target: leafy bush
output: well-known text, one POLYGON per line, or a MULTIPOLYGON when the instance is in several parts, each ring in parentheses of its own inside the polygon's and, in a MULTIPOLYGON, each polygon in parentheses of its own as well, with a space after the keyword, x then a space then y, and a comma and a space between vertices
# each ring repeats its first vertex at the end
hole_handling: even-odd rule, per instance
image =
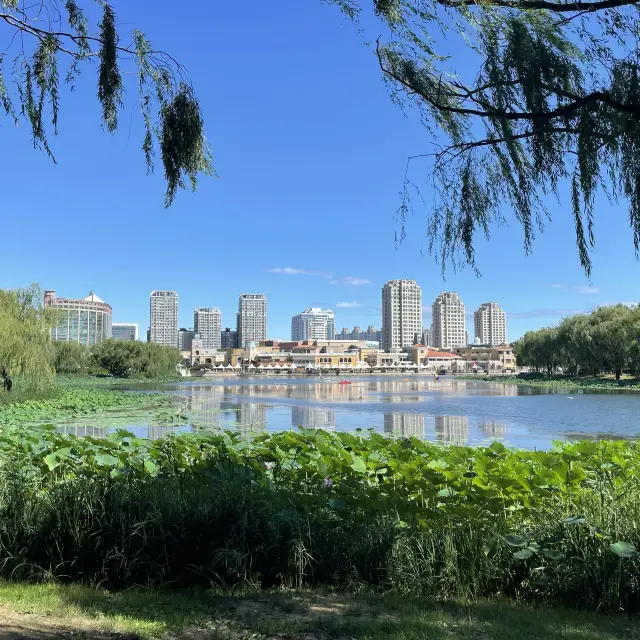
POLYGON ((485 448, 442 447, 415 439, 388 439, 378 434, 336 434, 307 430, 259 435, 248 441, 235 434, 203 433, 148 441, 122 431, 106 439, 65 437, 51 429, 5 429, 0 432, 0 577, 22 579, 58 579, 123 588, 133 585, 235 585, 240 584, 359 587, 436 596, 489 596, 499 593, 523 599, 636 612, 640 610, 639 501, 640 451, 635 443, 608 442, 559 445, 551 452, 512 451, 497 443, 485 448))
POLYGON ((177 365, 180 361, 180 356, 177 348, 171 348, 151 343, 133 342, 109 339, 92 347, 91 354, 92 363, 97 367, 105 370, 115 377, 123 377, 138 375, 142 377, 153 378, 175 375, 177 365))

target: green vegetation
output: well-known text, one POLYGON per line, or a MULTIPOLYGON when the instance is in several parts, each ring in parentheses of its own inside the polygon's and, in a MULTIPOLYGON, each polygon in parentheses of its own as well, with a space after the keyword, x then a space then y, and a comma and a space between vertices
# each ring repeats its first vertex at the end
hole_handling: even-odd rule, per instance
POLYGON ((507 210, 523 228, 525 252, 530 250, 536 233, 547 218, 546 196, 553 194, 568 206, 558 209, 572 217, 580 261, 588 275, 591 268, 590 251, 595 243, 594 202, 598 189, 612 202, 624 201, 635 248, 640 249, 640 181, 636 180, 640 143, 640 128, 636 120, 640 111, 640 71, 635 40, 640 31, 639 3, 629 0, 597 0, 587 3, 556 0, 329 0, 354 18, 360 10, 372 7, 387 28, 373 31, 378 39, 374 50, 395 101, 416 110, 436 145, 411 158, 407 168, 399 216, 403 224, 413 205, 432 204, 427 229, 432 247, 443 259, 475 265, 475 235, 488 236, 492 225, 503 223, 507 210), (420 184, 429 184, 429 193, 420 192, 420 184))
POLYGON ((486 448, 442 447, 415 439, 390 439, 372 433, 367 436, 304 430, 243 439, 237 434, 202 433, 147 441, 121 431, 106 438, 62 436, 49 427, 31 430, 4 427, 0 437, 0 576, 17 580, 61 580, 121 589, 132 586, 306 587, 361 588, 440 598, 479 598, 500 595, 522 600, 632 613, 640 611, 640 555, 640 450, 635 443, 611 442, 564 444, 549 452, 510 451, 497 442, 486 448))
POLYGON ((456 379, 471 380, 476 382, 481 381, 503 384, 513 384, 541 388, 563 390, 592 390, 590 391, 640 390, 640 380, 636 378, 616 380, 609 378, 590 378, 559 376, 549 378, 545 375, 540 374, 539 376, 512 376, 456 375, 456 379))
POLYGON ((49 322, 45 311, 42 306, 42 295, 37 284, 28 288, 12 290, 0 290, 0 366, 5 365, 11 377, 22 377, 25 386, 33 390, 39 390, 51 384, 54 375, 53 362, 54 355, 48 330, 49 322))
POLYGON ((438 603, 418 598, 392 596, 328 594, 301 592, 250 593, 232 596, 200 591, 174 592, 152 591, 131 591, 115 594, 103 590, 72 585, 0 583, 0 635, 5 627, 19 626, 37 640, 55 628, 62 637, 97 638, 100 632, 130 634, 141 640, 193 640, 194 636, 222 640, 249 640, 256 637, 325 639, 334 638, 357 638, 369 640, 404 640, 422 638, 438 640, 567 640, 572 637, 587 640, 639 640, 640 632, 635 624, 621 616, 590 615, 553 608, 544 609, 526 608, 501 600, 470 603, 450 601, 438 603))
POLYGON ((55 360, 54 361, 54 367, 56 374, 69 374, 84 375, 88 373, 89 353, 87 347, 76 342, 62 341, 54 341, 53 344, 55 360))
MULTIPOLYGON (((71 342, 53 342, 50 337, 52 318, 42 304, 42 294, 39 286, 34 284, 27 288, 12 290, 0 290, 0 367, 5 366, 14 383, 11 397, 2 396, 0 404, 30 397, 37 397, 52 391, 56 374, 81 376, 86 374, 108 372, 111 376, 149 378, 173 378, 177 376, 176 367, 180 360, 178 349, 148 343, 107 340, 90 348, 71 342)), ((82 384, 78 377, 78 384, 82 384)))
POLYGON ((571 374, 578 375, 586 373, 595 376, 602 372, 614 372, 617 381, 621 379, 623 371, 628 371, 634 374, 640 372, 640 307, 636 306, 632 308, 620 304, 612 307, 601 307, 589 314, 574 315, 563 320, 559 326, 527 332, 521 340, 514 344, 518 364, 544 370, 550 378, 557 367, 561 367, 571 374))
MULTIPOLYGON (((120 408, 125 408, 129 411, 140 407, 149 408, 169 407, 173 402, 171 398, 162 394, 156 394, 133 392, 125 392, 100 389, 81 388, 77 389, 63 389, 52 398, 22 401, 0 406, 0 423, 4 428, 15 426, 38 425, 47 422, 71 421, 76 418, 97 414, 120 408)), ((109 421, 110 415, 106 414, 103 418, 109 421)))
POLYGON ((105 370, 113 376, 118 377, 126 377, 134 375, 147 378, 153 378, 168 377, 176 374, 176 367, 180 361, 180 355, 177 349, 149 343, 121 341, 109 339, 91 347, 91 361, 95 367, 105 370))

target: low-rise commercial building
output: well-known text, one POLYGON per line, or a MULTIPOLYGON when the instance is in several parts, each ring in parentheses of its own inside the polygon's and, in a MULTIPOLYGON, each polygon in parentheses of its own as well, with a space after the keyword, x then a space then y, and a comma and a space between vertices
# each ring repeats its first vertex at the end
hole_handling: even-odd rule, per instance
POLYGON ((510 345, 502 345, 494 347, 483 345, 474 345, 472 346, 454 349, 453 351, 460 356, 465 363, 468 370, 477 370, 492 371, 509 369, 515 371, 516 363, 516 358, 513 349, 510 345))

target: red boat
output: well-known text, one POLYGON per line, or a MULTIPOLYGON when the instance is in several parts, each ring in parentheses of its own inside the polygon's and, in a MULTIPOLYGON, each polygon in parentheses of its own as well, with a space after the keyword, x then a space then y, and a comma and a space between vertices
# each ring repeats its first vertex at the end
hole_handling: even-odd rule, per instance
POLYGON ((347 381, 343 380, 341 382, 340 380, 338 384, 343 385, 350 385, 351 383, 351 381, 347 381))

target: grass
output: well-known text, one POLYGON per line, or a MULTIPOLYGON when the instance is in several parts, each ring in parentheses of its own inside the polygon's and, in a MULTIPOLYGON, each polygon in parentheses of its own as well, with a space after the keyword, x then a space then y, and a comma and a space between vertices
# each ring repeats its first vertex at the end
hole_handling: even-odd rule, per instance
POLYGON ((355 638, 365 640, 529 640, 640 640, 640 626, 634 618, 582 613, 553 608, 535 609, 502 600, 488 600, 470 603, 459 601, 436 602, 424 599, 400 597, 396 595, 348 595, 326 592, 281 591, 230 596, 200 590, 187 592, 131 591, 115 594, 100 589, 49 584, 0 583, 0 639, 5 625, 21 626, 30 633, 23 638, 40 638, 39 634, 52 630, 67 638, 70 631, 75 631, 74 637, 95 638, 100 632, 124 635, 141 640, 183 639, 240 640, 266 636, 270 638, 321 640, 332 638, 355 638))

